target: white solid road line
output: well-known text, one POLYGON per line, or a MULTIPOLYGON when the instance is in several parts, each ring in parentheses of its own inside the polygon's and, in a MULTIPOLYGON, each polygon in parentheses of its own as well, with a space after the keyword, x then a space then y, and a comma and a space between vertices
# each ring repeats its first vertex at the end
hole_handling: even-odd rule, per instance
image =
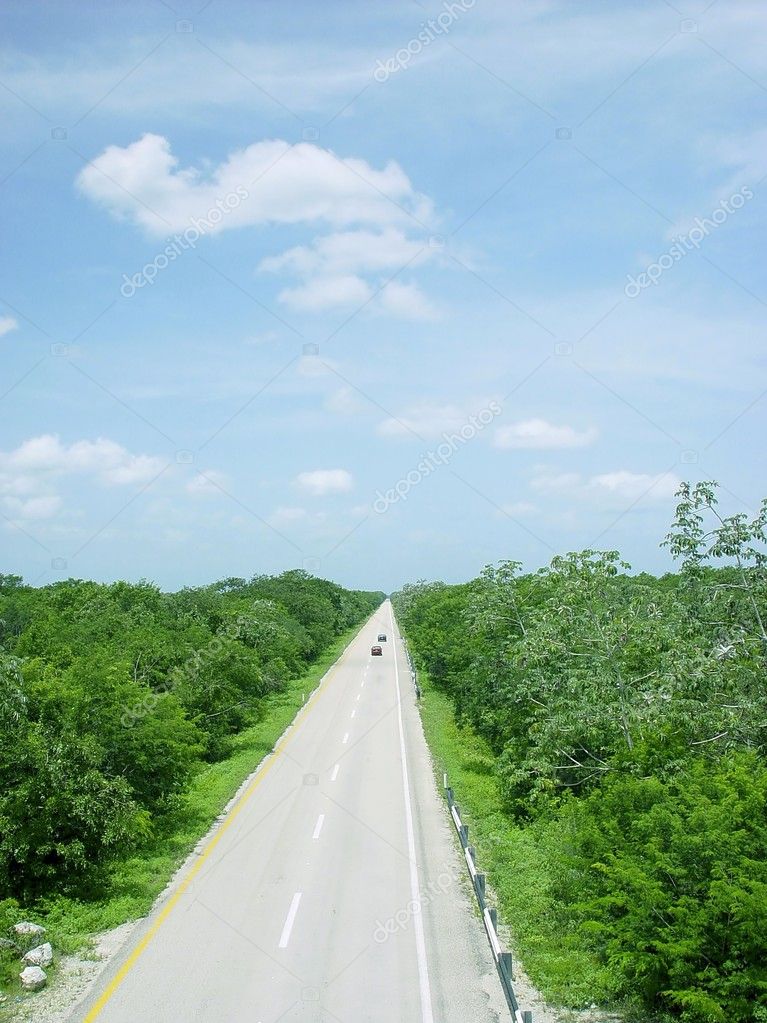
POLYGON ((391 630, 398 717, 407 836, 410 871, 411 903, 415 908, 413 915, 420 986, 422 1023, 433 1023, 433 1018, 423 922, 415 847, 414 831, 403 723, 401 697, 396 652, 396 638, 393 611, 390 603, 391 630))
POLYGON ((340 764, 337 763, 334 768, 331 776, 331 780, 333 783, 336 779, 338 775, 340 767, 340 764))
POLYGON ((286 948, 289 942, 291 933, 296 916, 302 896, 302 892, 296 892, 293 897, 282 932, 279 943, 279 948, 286 948))
POLYGON ((324 814, 320 814, 317 820, 314 831, 312 836, 313 840, 318 840, 324 822, 325 816, 324 814))

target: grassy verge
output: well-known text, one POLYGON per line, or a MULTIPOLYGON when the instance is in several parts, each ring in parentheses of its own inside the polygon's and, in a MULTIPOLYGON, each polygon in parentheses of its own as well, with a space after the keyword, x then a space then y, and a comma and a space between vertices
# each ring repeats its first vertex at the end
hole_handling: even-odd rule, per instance
MULTIPOLYGON (((75 899, 63 896, 48 899, 24 910, 24 916, 44 925, 47 930, 46 940, 50 940, 58 954, 80 952, 88 948, 93 935, 145 915, 189 853, 210 827, 245 779, 274 747, 279 737, 292 721, 308 695, 358 631, 358 625, 330 646, 302 677, 291 681, 284 690, 267 698, 260 721, 232 739, 232 753, 223 761, 204 767, 195 777, 188 793, 173 815, 168 817, 152 842, 133 857, 115 864, 92 899, 75 899)), ((1 990, 18 989, 19 962, 15 957, 3 957, 0 979, 1 990)), ((18 912, 7 907, 9 923, 20 919, 18 912)), ((0 1008, 0 1019, 6 1018, 0 1008)))
POLYGON ((520 827, 503 810, 495 775, 493 756, 486 743, 469 727, 456 724, 452 700, 434 688, 423 671, 418 677, 422 688, 421 717, 440 783, 446 770, 465 824, 469 825, 472 844, 476 847, 479 866, 488 873, 488 881, 496 893, 501 921, 510 927, 513 947, 532 980, 550 1002, 578 1009, 601 1001, 609 991, 610 979, 603 967, 578 939, 572 923, 551 895, 558 868, 546 851, 546 827, 520 827))

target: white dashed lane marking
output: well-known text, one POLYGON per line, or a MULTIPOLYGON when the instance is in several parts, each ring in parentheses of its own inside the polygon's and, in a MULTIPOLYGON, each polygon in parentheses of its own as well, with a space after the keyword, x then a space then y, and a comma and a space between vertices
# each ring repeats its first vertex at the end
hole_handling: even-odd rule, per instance
POLYGON ((286 948, 289 942, 292 930, 298 910, 302 895, 302 892, 296 892, 293 897, 282 932, 279 943, 279 948, 286 948))

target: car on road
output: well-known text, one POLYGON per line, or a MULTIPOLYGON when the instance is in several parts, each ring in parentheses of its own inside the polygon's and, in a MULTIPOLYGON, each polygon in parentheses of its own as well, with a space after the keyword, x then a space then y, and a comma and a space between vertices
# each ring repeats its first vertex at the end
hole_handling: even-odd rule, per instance
POLYGON ((379 643, 387 641, 387 635, 384 633, 380 633, 377 638, 379 643))
POLYGON ((381 645, 373 645, 371 648, 371 656, 382 656, 383 652, 381 645))

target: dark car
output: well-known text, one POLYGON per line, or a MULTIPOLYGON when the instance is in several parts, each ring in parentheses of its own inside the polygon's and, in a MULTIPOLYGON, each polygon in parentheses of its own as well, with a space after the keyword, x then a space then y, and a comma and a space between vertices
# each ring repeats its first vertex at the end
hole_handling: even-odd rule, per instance
POLYGON ((387 641, 387 635, 384 633, 380 633, 377 638, 379 642, 383 642, 387 641))
POLYGON ((371 648, 371 656, 382 656, 383 653, 381 645, 373 645, 371 648))

